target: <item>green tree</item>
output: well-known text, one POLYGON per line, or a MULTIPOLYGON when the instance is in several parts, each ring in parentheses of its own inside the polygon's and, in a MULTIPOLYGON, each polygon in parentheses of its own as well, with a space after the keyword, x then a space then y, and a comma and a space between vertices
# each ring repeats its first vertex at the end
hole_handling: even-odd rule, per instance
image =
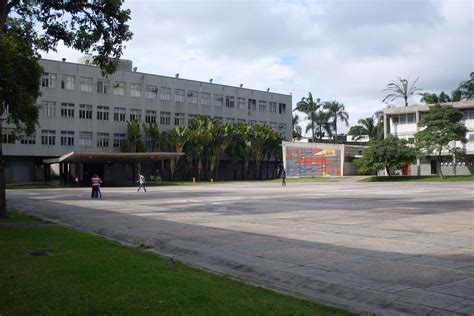
POLYGON ((434 93, 426 93, 422 94, 421 102, 428 104, 444 103, 451 102, 452 100, 450 96, 448 95, 443 91, 438 95, 437 95, 434 93))
POLYGON ((457 90, 459 91, 461 96, 460 99, 463 100, 469 100, 474 98, 474 72, 470 72, 470 78, 467 80, 461 82, 457 90))
POLYGON ((401 140, 391 135, 390 134, 387 138, 379 140, 371 141, 368 148, 363 153, 362 157, 354 161, 359 173, 364 174, 372 174, 382 169, 385 169, 390 178, 392 173, 395 170, 404 168, 408 164, 412 162, 416 157, 416 152, 414 148, 408 147, 405 140, 401 140))
MULTIPOLYGON (((315 136, 317 136, 320 143, 325 135, 332 136, 332 129, 330 121, 330 114, 324 111, 320 110, 318 111, 313 113, 312 112, 310 116, 312 123, 313 121, 316 127, 315 132, 315 136)), ((306 129, 306 133, 311 126, 312 126, 310 122, 306 129)))
POLYGON ((384 98, 381 102, 386 102, 388 103, 398 99, 403 99, 405 106, 408 106, 408 99, 422 89, 420 89, 415 86, 419 78, 418 78, 410 85, 408 79, 403 79, 399 77, 397 80, 392 80, 387 84, 387 88, 381 91, 384 92, 389 92, 384 98))
MULTIPOLYGON (((7 114, 6 122, 14 125, 18 130, 29 134, 33 132, 38 120, 38 112, 39 108, 35 103, 39 95, 39 85, 43 70, 38 63, 40 56, 38 50, 46 51, 53 50, 61 40, 65 46, 74 48, 84 53, 95 55, 94 63, 101 67, 105 73, 112 73, 116 68, 116 61, 122 54, 122 43, 130 39, 132 35, 126 23, 130 18, 130 11, 121 9, 122 0, 105 0, 87 1, 83 0, 53 1, 40 0, 35 1, 0 0, 0 115, 7 114)), ((4 165, 0 163, 0 218, 6 217, 5 189, 5 176, 4 165)), ((3 161, 3 152, 0 145, 0 161, 3 161)), ((0 140, 2 136, 0 127, 0 140)))
MULTIPOLYGON (((189 137, 188 136, 189 130, 185 127, 175 127, 177 128, 165 132, 163 136, 164 142, 171 151, 178 153, 182 153, 186 143, 189 137)), ((171 180, 173 180, 175 172, 180 160, 180 155, 170 159, 170 168, 171 180)))
POLYGON ((300 120, 298 115, 296 114, 294 114, 292 121, 293 129, 292 138, 295 139, 300 140, 302 137, 302 129, 300 125, 298 125, 298 124, 300 120))
POLYGON ((354 136, 354 139, 357 140, 361 139, 363 136, 367 136, 371 140, 376 140, 383 139, 383 120, 376 120, 374 116, 363 119, 359 119, 358 125, 352 126, 349 130, 348 134, 354 136))
POLYGON ((149 138, 152 142, 152 148, 148 148, 153 152, 158 151, 160 151, 161 133, 159 126, 155 123, 145 123, 142 125, 144 132, 145 136, 149 138))
POLYGON ((123 152, 142 152, 146 151, 146 150, 145 146, 141 137, 140 126, 140 125, 136 120, 129 122, 127 120, 127 138, 123 144, 122 143, 121 150, 123 152))
POLYGON ((337 121, 340 121, 344 123, 348 126, 348 122, 349 116, 348 114, 345 110, 345 105, 336 101, 332 101, 330 102, 325 102, 324 105, 324 109, 328 112, 329 116, 329 119, 332 119, 332 128, 334 132, 334 137, 335 135, 334 142, 336 143, 338 142, 337 137, 337 121))
POLYGON ((312 134, 312 141, 314 142, 316 138, 316 127, 317 125, 316 120, 318 117, 318 113, 321 106, 319 98, 314 100, 311 92, 308 92, 308 97, 303 97, 297 104, 294 111, 299 111, 306 114, 306 118, 309 122, 306 132, 310 130, 312 134))
POLYGON ((420 131, 415 134, 415 143, 420 156, 429 156, 435 154, 437 159, 439 174, 442 179, 443 175, 440 166, 443 152, 448 153, 455 161, 456 153, 460 151, 456 146, 455 142, 467 143, 466 137, 467 129, 461 122, 463 115, 460 111, 454 108, 450 105, 443 105, 437 104, 430 107, 428 112, 419 122, 420 131))

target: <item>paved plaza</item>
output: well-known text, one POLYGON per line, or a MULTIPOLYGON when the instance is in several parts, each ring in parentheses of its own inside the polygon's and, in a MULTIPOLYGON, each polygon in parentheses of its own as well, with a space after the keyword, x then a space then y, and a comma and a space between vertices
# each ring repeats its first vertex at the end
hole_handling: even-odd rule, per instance
POLYGON ((56 222, 178 259, 189 264, 283 292, 351 310, 386 315, 414 314, 419 315, 474 314, 474 196, 473 183, 358 183, 343 181, 332 183, 289 183, 286 188, 275 182, 246 182, 157 187, 149 187, 147 192, 138 192, 133 188, 103 188, 103 199, 91 200, 89 188, 28 190, 12 190, 7 192, 9 208, 52 220, 56 222))

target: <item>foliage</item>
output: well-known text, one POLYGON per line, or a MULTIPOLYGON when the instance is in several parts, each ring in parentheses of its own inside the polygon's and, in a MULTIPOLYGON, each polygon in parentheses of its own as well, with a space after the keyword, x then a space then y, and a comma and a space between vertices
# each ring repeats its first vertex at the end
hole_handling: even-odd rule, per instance
POLYGON ((145 150, 145 146, 142 139, 141 138, 140 125, 137 121, 133 121, 127 122, 127 137, 126 141, 122 144, 121 151, 124 152, 144 152, 145 150))
POLYGON ((320 99, 314 100, 311 92, 308 92, 308 97, 303 97, 296 105, 294 111, 299 111, 307 115, 305 119, 309 120, 309 123, 306 129, 306 133, 309 129, 311 132, 313 143, 316 138, 316 128, 317 124, 316 121, 318 117, 319 110, 321 106, 320 99))
POLYGON ((430 94, 431 93, 427 93, 421 94, 424 96, 421 98, 421 102, 423 102, 427 104, 431 104, 444 103, 451 102, 452 100, 452 98, 443 91, 438 95, 434 93, 430 94))
POLYGON ((459 91, 461 101, 462 100, 469 100, 474 98, 474 72, 470 72, 470 78, 467 80, 461 82, 457 90, 459 91))
POLYGON ((161 133, 159 126, 155 123, 145 123, 142 125, 145 136, 152 140, 152 144, 153 146, 149 149, 153 152, 156 151, 160 151, 161 133))
POLYGON ((376 119, 375 116, 371 116, 364 119, 359 119, 358 123, 359 125, 352 126, 349 130, 348 134, 354 136, 354 140, 358 140, 365 136, 366 136, 371 140, 379 140, 384 138, 383 129, 384 128, 383 117, 379 117, 379 119, 376 119))
POLYGON ((403 168, 416 158, 416 153, 413 147, 408 147, 406 141, 397 138, 391 135, 386 138, 381 140, 376 140, 369 143, 369 147, 364 151, 362 157, 354 161, 360 174, 372 174, 382 169, 385 169, 390 178, 392 171, 403 168))
MULTIPOLYGON (((429 156, 435 153, 439 164, 442 159, 442 153, 446 152, 452 156, 454 156, 461 150, 452 142, 457 141, 464 143, 468 142, 466 138, 467 128, 461 122, 463 115, 460 111, 454 108, 450 105, 443 105, 437 104, 430 107, 429 112, 423 116, 419 123, 420 131, 415 134, 415 143, 420 156, 429 156)), ((440 168, 438 168, 440 177, 444 177, 440 168)))
POLYGON ((336 143, 338 142, 337 137, 337 121, 340 121, 344 123, 348 126, 348 122, 349 116, 347 112, 345 110, 345 105, 336 101, 332 101, 330 102, 325 102, 324 104, 324 108, 327 112, 329 116, 328 120, 329 119, 332 120, 332 128, 334 132, 334 142, 336 143))
POLYGON ((302 137, 302 128, 298 124, 300 120, 298 115, 296 114, 294 114, 292 121, 293 128, 292 137, 294 139, 300 140, 302 137))
MULTIPOLYGON (((132 34, 129 30, 127 22, 130 18, 130 11, 121 9, 123 0, 105 0, 87 1, 83 0, 53 1, 40 0, 34 1, 2 0, 0 4, 0 115, 7 111, 6 122, 14 125, 17 130, 29 134, 33 132, 37 124, 39 107, 35 104, 40 93, 39 86, 43 70, 38 63, 40 56, 38 51, 45 51, 54 50, 59 42, 85 53, 94 55, 93 62, 102 68, 104 74, 115 71, 118 58, 122 55, 123 43, 131 38, 132 34)), ((4 165, 0 163, 0 218, 6 217, 4 165)), ((0 160, 3 160, 3 153, 0 146, 0 160)), ((2 130, 0 125, 0 139, 2 130)))
POLYGON ((415 86, 419 78, 418 78, 411 84, 409 84, 409 81, 410 80, 398 77, 397 80, 392 80, 387 84, 387 88, 381 91, 384 92, 389 92, 384 98, 381 102, 386 102, 388 103, 398 99, 403 98, 405 106, 408 106, 408 98, 416 94, 416 92, 421 90, 415 86))

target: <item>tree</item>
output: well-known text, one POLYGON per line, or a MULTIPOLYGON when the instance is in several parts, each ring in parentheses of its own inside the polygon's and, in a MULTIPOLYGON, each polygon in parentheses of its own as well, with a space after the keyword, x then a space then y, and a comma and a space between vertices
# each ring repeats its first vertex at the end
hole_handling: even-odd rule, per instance
POLYGON ((470 79, 461 82, 457 90, 460 92, 460 99, 463 100, 469 100, 474 98, 474 72, 470 72, 470 79))
POLYGON ((300 140, 302 137, 302 130, 301 126, 298 125, 299 121, 299 116, 296 114, 294 114, 292 121, 293 129, 292 138, 295 139, 300 140))
POLYGON ((363 136, 367 136, 371 140, 378 140, 383 139, 383 123, 382 119, 376 120, 374 116, 373 116, 363 119, 359 119, 358 123, 359 125, 352 126, 349 130, 348 134, 354 136, 354 139, 357 140, 361 139, 363 136))
MULTIPOLYGON (((323 137, 327 134, 329 137, 333 135, 332 134, 331 123, 329 122, 330 116, 330 114, 326 112, 322 111, 318 111, 311 114, 311 120, 315 122, 316 130, 316 132, 315 137, 316 135, 321 143, 323 137)), ((307 133, 308 129, 311 125, 308 125, 306 131, 307 133)))
POLYGON ((312 136, 312 140, 314 143, 316 134, 316 120, 318 117, 317 113, 321 106, 319 98, 314 100, 311 92, 308 92, 308 97, 303 97, 297 104, 294 111, 298 111, 302 112, 307 115, 306 119, 310 121, 308 125, 309 127, 305 131, 311 130, 312 136))
POLYGON ((127 121, 127 138, 123 144, 122 143, 121 150, 123 152, 143 152, 146 150, 142 138, 141 140, 140 125, 137 121, 134 120, 130 122, 127 121))
POLYGON ((418 77, 410 86, 408 79, 403 79, 399 77, 397 80, 392 80, 387 84, 387 88, 381 91, 384 92, 389 92, 381 102, 391 102, 397 99, 402 98, 404 101, 405 106, 408 106, 408 98, 416 94, 416 92, 422 90, 415 87, 415 85, 419 79, 418 77))
POLYGON ((438 95, 434 94, 436 93, 429 94, 431 93, 426 93, 422 94, 421 102, 428 104, 444 103, 451 102, 452 100, 450 96, 448 95, 443 91, 438 95))
POLYGON ((340 103, 336 101, 331 101, 333 102, 325 102, 324 105, 324 109, 328 112, 329 116, 329 119, 332 119, 332 127, 334 131, 335 139, 334 137, 334 142, 337 143, 337 121, 340 121, 344 123, 348 126, 348 122, 349 116, 348 114, 345 110, 344 104, 340 103))
MULTIPOLYGON (((35 103, 39 95, 39 85, 43 70, 38 63, 40 56, 38 50, 46 51, 53 50, 61 40, 67 47, 71 47, 87 54, 95 55, 93 62, 102 68, 105 73, 112 73, 116 68, 116 62, 122 54, 123 47, 122 43, 130 39, 132 35, 126 23, 130 18, 130 11, 121 9, 122 0, 105 0, 89 1, 81 0, 59 1, 50 1, 42 0, 34 1, 0 0, 0 115, 7 114, 6 122, 14 125, 18 130, 27 134, 31 134, 37 124, 39 107, 35 103)), ((0 145, 0 218, 6 217, 5 184, 5 175, 3 159, 3 152, 0 145)), ((2 130, 0 125, 0 140, 2 130)))
MULTIPOLYGON (((449 154, 455 161, 456 155, 459 150, 454 142, 458 141, 465 144, 467 141, 466 137, 467 129, 461 122, 463 115, 460 111, 454 108, 450 105, 443 105, 437 104, 430 107, 428 113, 423 117, 419 123, 420 131, 415 134, 415 143, 421 157, 436 154, 437 162, 439 167, 442 160, 443 151, 449 154)), ((438 168, 440 177, 444 178, 440 167, 438 168)))
POLYGON ((362 157, 354 161, 357 167, 359 173, 365 174, 368 173, 375 173, 379 170, 384 169, 390 178, 393 171, 398 169, 402 169, 416 158, 416 153, 414 148, 408 147, 406 141, 397 138, 390 134, 387 138, 370 142, 368 148, 363 153, 362 157))
POLYGON ((145 123, 142 125, 144 132, 145 136, 152 140, 152 148, 147 148, 153 152, 158 151, 160 151, 161 133, 159 126, 155 123, 145 123))

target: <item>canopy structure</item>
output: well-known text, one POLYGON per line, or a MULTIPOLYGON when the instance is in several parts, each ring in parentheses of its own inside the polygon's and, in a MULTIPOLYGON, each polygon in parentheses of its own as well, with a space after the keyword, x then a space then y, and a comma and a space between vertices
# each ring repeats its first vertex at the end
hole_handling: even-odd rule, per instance
POLYGON ((60 157, 45 159, 42 161, 47 164, 64 163, 76 163, 80 162, 87 163, 99 163, 122 162, 142 162, 163 160, 183 156, 185 153, 169 152, 148 152, 144 153, 118 152, 113 152, 109 153, 103 152, 71 152, 60 157))

